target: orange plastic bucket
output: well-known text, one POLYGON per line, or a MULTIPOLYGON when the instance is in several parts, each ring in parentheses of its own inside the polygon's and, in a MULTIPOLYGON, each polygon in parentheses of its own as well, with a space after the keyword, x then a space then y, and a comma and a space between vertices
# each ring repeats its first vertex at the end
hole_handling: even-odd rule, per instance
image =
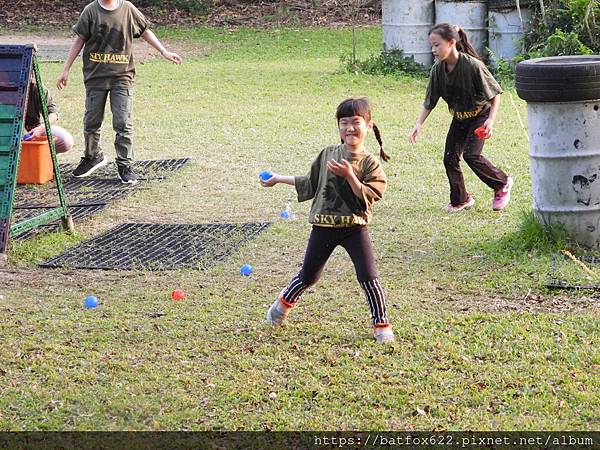
POLYGON ((22 141, 20 160, 18 167, 17 184, 42 184, 53 180, 54 176, 54 170, 49 146, 47 139, 41 139, 43 140, 22 141))

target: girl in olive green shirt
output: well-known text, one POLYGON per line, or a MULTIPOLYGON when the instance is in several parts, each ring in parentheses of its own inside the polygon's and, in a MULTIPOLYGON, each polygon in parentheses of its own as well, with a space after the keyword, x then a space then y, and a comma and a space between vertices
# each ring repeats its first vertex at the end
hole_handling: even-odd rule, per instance
POLYGON ((353 261, 359 283, 364 291, 369 306, 376 342, 387 343, 394 341, 394 335, 387 315, 384 292, 379 281, 373 250, 367 227, 372 217, 373 204, 382 198, 385 191, 387 180, 379 162, 371 155, 364 151, 364 141, 372 128, 380 145, 380 157, 384 160, 389 159, 383 150, 378 128, 372 123, 370 106, 366 98, 349 98, 338 106, 336 115, 342 144, 327 147, 316 157, 307 176, 286 176, 275 174, 266 181, 260 180, 263 187, 270 187, 281 182, 295 186, 299 201, 313 199, 309 220, 313 225, 301 270, 282 291, 267 313, 267 321, 274 326, 281 325, 304 291, 317 282, 328 259, 338 245, 344 247, 353 261))

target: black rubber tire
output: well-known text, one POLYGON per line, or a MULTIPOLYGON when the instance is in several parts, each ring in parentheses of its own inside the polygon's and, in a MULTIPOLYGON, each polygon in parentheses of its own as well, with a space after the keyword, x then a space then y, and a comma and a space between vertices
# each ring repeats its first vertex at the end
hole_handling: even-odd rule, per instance
POLYGON ((562 102, 600 99, 600 55, 574 55, 572 56, 564 56, 539 58, 523 61, 517 64, 515 78, 515 87, 520 98, 530 102, 562 102))

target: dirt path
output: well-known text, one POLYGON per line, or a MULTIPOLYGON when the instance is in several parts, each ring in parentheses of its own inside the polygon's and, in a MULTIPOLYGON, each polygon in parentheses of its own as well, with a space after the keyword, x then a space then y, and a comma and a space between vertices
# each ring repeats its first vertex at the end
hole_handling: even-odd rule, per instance
MULTIPOLYGON (((7 34, 0 34, 0 45, 13 45, 36 44, 38 49, 37 54, 41 61, 64 61, 67 55, 74 37, 66 33, 61 35, 54 32, 46 34, 38 33, 13 33, 7 34)), ((142 40, 134 40, 134 53, 136 61, 143 60, 159 56, 159 53, 148 44, 142 40)), ((189 53, 188 49, 172 43, 163 39, 162 42, 167 48, 178 53, 183 57, 187 56, 189 53)))

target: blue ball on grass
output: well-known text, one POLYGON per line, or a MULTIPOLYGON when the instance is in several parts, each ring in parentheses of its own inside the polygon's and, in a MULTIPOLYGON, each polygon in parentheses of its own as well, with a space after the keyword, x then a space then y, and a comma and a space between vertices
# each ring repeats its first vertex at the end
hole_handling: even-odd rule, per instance
POLYGON ((87 296, 84 301, 84 304, 87 309, 92 309, 97 307, 99 303, 99 301, 96 296, 90 295, 91 296, 87 296))
POLYGON ((247 276, 251 275, 253 271, 252 267, 248 264, 244 264, 240 269, 240 271, 241 275, 246 276, 247 276))

